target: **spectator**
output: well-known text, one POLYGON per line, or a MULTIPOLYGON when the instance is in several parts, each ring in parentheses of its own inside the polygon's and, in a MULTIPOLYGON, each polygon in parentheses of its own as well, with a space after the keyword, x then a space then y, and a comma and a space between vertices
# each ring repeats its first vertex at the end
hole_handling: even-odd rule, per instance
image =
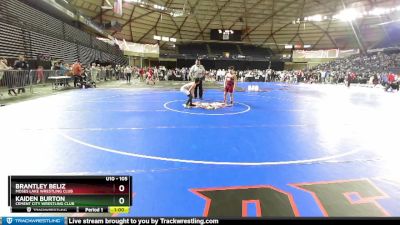
POLYGON ((90 70, 91 76, 91 81, 93 82, 97 82, 98 73, 100 72, 100 68, 96 66, 95 62, 94 64, 93 62, 90 70))
POLYGON ((132 73, 132 69, 131 66, 126 66, 125 71, 124 71, 126 75, 127 83, 130 83, 132 73))
POLYGON ((44 71, 43 66, 38 66, 36 73, 37 81, 37 83, 41 83, 40 82, 44 83, 44 71))
POLYGON ((16 73, 14 79, 16 79, 16 84, 18 87, 18 95, 22 90, 22 93, 25 93, 25 85, 27 81, 29 78, 29 65, 25 60, 24 56, 19 56, 19 59, 15 61, 14 65, 14 69, 19 70, 21 70, 21 73, 16 73))
MULTIPOLYGON (((8 94, 11 95, 12 95, 13 92, 16 97, 18 95, 14 89, 15 82, 14 79, 14 74, 13 76, 12 72, 8 72, 7 70, 11 70, 12 68, 13 67, 9 67, 8 64, 7 60, 4 58, 3 57, 0 61, 0 70, 2 70, 0 73, 0 77, 5 78, 4 79, 8 89, 8 94)), ((0 79, 1 82, 1 78, 0 79)))
POLYGON ((10 69, 7 65, 7 60, 4 58, 0 58, 0 82, 4 76, 4 70, 6 70, 10 69))
POLYGON ((74 80, 74 87, 76 87, 78 82, 78 79, 81 84, 82 82, 82 67, 80 63, 80 60, 78 60, 72 65, 72 69, 74 80))

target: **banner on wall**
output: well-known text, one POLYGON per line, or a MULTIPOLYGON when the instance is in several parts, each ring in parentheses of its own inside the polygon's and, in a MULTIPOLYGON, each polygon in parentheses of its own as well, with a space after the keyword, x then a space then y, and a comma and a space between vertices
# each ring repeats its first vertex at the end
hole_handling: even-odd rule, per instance
POLYGON ((122 7, 122 0, 116 0, 114 3, 114 13, 116 13, 118 15, 122 16, 123 12, 122 7))
POLYGON ((338 49, 330 49, 328 50, 316 50, 312 51, 298 50, 293 51, 293 59, 327 59, 342 58, 346 58, 352 55, 359 54, 361 50, 357 49, 340 50, 338 49))
POLYGON ((316 50, 312 51, 298 50, 293 51, 293 59, 306 59, 325 58, 338 58, 339 54, 339 49, 331 49, 329 50, 316 50))
POLYGON ((157 44, 151 45, 153 44, 142 44, 138 43, 128 42, 124 40, 119 40, 111 36, 107 37, 109 38, 104 38, 98 37, 97 39, 101 40, 111 45, 118 45, 120 49, 120 50, 124 51, 124 55, 135 56, 145 57, 158 58, 159 56, 159 45, 157 44))
POLYGON ((155 44, 156 45, 147 44, 143 44, 128 42, 124 42, 124 44, 122 50, 124 51, 125 55, 136 56, 147 57, 158 58, 159 56, 159 45, 155 44))

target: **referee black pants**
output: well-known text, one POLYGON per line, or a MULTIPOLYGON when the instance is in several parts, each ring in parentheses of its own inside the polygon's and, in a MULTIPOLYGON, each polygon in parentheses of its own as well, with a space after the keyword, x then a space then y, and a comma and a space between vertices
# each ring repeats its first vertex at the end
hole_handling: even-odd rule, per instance
POLYGON ((203 93, 202 80, 200 80, 199 84, 197 84, 196 88, 195 86, 194 94, 194 98, 197 98, 198 95, 201 100, 203 97, 203 93))

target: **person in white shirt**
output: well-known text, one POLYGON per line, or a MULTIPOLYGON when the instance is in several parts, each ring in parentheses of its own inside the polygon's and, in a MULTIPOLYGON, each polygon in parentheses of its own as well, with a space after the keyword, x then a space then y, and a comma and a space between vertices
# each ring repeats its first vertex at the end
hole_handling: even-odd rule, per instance
POLYGON ((125 70, 124 71, 125 75, 126 74, 127 83, 130 83, 132 73, 132 69, 131 66, 126 66, 125 70))
POLYGON ((200 81, 197 85, 194 91, 194 98, 197 98, 198 95, 200 99, 203 99, 203 92, 202 81, 205 76, 205 68, 200 64, 200 60, 198 59, 197 58, 195 65, 193 65, 190 69, 190 70, 189 74, 192 79, 196 79, 196 78, 200 79, 200 81))
POLYGON ((92 82, 97 82, 98 73, 100 72, 99 66, 98 68, 95 63, 92 63, 91 69, 90 70, 91 74, 91 78, 92 82))
POLYGON ((1 58, 0 61, 0 81, 1 81, 4 75, 4 70, 6 70, 11 69, 11 68, 7 66, 7 60, 5 58, 1 58))

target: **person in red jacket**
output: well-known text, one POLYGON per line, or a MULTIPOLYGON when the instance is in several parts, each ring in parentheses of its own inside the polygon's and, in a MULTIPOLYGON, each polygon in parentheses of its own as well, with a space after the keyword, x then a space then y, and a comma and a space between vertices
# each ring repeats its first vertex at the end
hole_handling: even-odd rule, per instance
POLYGON ((388 78, 389 85, 390 84, 392 84, 395 80, 395 75, 393 73, 389 73, 388 78))
POLYGON ((142 68, 140 68, 139 73, 141 82, 142 81, 144 81, 145 74, 145 70, 142 66, 142 68))
POLYGON ((389 73, 388 78, 388 83, 385 89, 387 92, 391 87, 391 90, 395 90, 399 91, 399 84, 396 80, 396 75, 393 73, 389 73))
POLYGON ((355 81, 356 75, 354 72, 348 72, 347 79, 347 85, 349 88, 351 83, 354 79, 355 81))
POLYGON ((147 73, 147 77, 146 84, 149 84, 150 82, 154 84, 152 85, 155 85, 154 74, 154 70, 150 67, 149 66, 147 73))
POLYGON ((77 83, 78 79, 81 84, 82 82, 82 69, 79 58, 74 64, 73 63, 72 69, 74 80, 74 87, 78 86, 77 85, 77 83))

